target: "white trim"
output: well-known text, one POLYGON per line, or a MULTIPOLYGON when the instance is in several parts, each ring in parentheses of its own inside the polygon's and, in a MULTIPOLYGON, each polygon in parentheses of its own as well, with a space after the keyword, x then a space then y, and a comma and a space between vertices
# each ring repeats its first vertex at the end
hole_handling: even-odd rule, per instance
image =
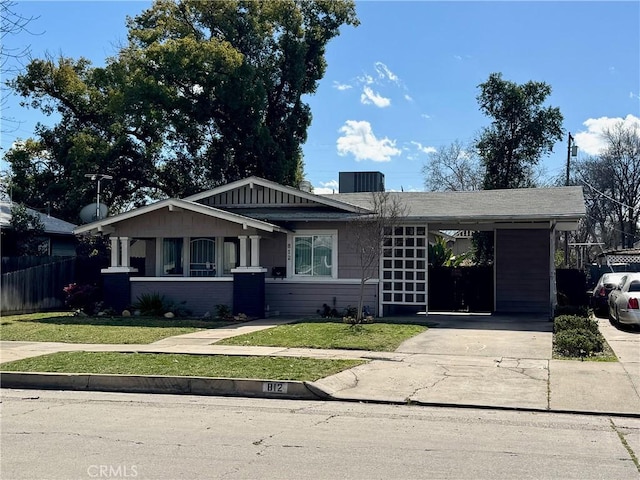
POLYGON ((231 273, 233 274, 238 273, 242 274, 247 273, 265 273, 268 271, 266 268, 258 267, 237 267, 239 268, 231 269, 231 273))
POLYGON ((201 214, 249 227, 268 232, 288 232, 288 230, 277 225, 255 219, 198 203, 190 201, 178 199, 167 199, 152 204, 137 208, 121 214, 110 217, 78 227, 74 229, 74 234, 86 233, 94 231, 102 231, 106 226, 162 209, 167 207, 169 211, 176 211, 176 208, 201 214))
MULTIPOLYGON (((297 278, 284 278, 280 279, 276 278, 265 278, 266 283, 271 283, 275 284, 284 283, 290 284, 301 283, 314 283, 338 285, 340 284, 349 285, 359 285, 362 281, 359 279, 336 279, 328 277, 303 277, 297 278)), ((380 279, 369 279, 365 281, 365 285, 374 285, 380 283, 380 279)))
POLYGON ((116 273, 131 273, 138 272, 138 269, 133 267, 123 266, 114 266, 103 269, 101 269, 101 273, 109 274, 116 273))
POLYGON ((233 282, 233 277, 198 277, 166 276, 164 277, 131 277, 130 280, 132 282, 233 282))
POLYGON ((342 210, 356 213, 369 212, 370 210, 340 201, 331 199, 298 189, 260 178, 255 176, 253 176, 233 182, 227 184, 216 188, 187 197, 183 200, 194 202, 232 190, 246 186, 253 189, 256 185, 293 195, 320 204, 334 207, 342 210))
POLYGON ((338 229, 314 230, 301 230, 287 234, 287 278, 298 279, 313 279, 319 281, 338 278, 338 229), (332 237, 332 264, 331 268, 332 272, 331 276, 312 276, 298 275, 294 273, 295 269, 295 237, 314 236, 323 235, 332 237))

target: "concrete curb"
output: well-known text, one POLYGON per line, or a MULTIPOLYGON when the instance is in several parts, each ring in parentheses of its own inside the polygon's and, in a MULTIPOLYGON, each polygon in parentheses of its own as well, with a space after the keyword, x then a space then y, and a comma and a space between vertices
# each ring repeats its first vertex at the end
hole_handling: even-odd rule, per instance
POLYGON ((152 376, 101 374, 56 373, 14 372, 0 372, 0 385, 3 388, 94 391, 165 394, 182 394, 212 396, 230 396, 314 400, 330 400, 331 396, 318 387, 307 382, 295 381, 198 377, 182 376, 152 376))

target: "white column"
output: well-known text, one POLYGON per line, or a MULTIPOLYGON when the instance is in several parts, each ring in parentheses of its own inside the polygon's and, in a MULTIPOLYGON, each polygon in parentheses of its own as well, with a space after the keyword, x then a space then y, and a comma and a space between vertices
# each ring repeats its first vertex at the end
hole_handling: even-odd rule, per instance
POLYGON ((130 266, 130 237, 120 237, 121 259, 121 266, 126 267, 130 266))
POLYGON ((247 236, 239 236, 239 247, 240 251, 239 260, 239 267, 241 268, 245 268, 248 266, 247 263, 247 236))
POLYGON ((253 267, 260 267, 259 249, 259 243, 261 236, 253 235, 249 237, 251 241, 251 245, 250 266, 253 267))
POLYGON ((111 267, 116 267, 120 266, 119 243, 119 237, 110 236, 111 250, 111 267))

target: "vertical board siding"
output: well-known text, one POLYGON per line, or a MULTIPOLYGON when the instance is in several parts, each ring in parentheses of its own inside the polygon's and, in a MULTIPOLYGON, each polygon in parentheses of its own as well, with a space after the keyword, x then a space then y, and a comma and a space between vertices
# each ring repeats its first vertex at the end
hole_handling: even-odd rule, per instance
MULTIPOLYGON (((323 305, 326 304, 335 309, 341 314, 347 306, 357 307, 359 299, 360 289, 360 284, 350 284, 306 282, 295 283, 291 282, 281 282, 277 281, 267 282, 265 295, 268 312, 273 315, 278 314, 284 316, 317 316, 323 305)), ((372 314, 377 315, 377 298, 378 284, 369 284, 365 286, 364 299, 364 305, 368 306, 372 314)))
POLYGON ((0 310, 3 314, 12 313, 27 313, 65 308, 65 296, 62 288, 75 281, 76 258, 71 258, 60 261, 36 266, 1 275, 1 301, 0 310))
POLYGON ((548 230, 497 230, 495 251, 496 265, 496 312, 533 313, 548 313, 551 307, 550 296, 550 238, 548 230))
POLYGON ((166 299, 176 303, 184 302, 184 308, 190 311, 193 316, 201 316, 208 312, 212 315, 216 315, 216 306, 220 304, 233 308, 233 281, 215 282, 192 282, 171 281, 155 282, 136 281, 131 281, 131 303, 135 304, 139 296, 143 294, 152 294, 157 293, 165 296, 166 299))
POLYGON ((264 188, 254 185, 253 189, 248 186, 242 187, 199 200, 199 202, 213 207, 226 206, 257 205, 308 205, 314 203, 308 199, 292 194, 268 188, 264 188))

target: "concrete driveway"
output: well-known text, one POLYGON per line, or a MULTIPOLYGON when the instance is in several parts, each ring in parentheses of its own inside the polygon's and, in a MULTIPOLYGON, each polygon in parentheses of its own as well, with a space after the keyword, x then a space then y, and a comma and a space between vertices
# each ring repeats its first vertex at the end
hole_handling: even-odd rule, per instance
POLYGON ((432 324, 427 331, 403 343, 396 351, 403 358, 392 361, 385 359, 375 360, 316 382, 338 399, 408 402, 439 405, 460 405, 577 412, 615 412, 640 415, 640 335, 617 330, 606 322, 600 326, 605 337, 620 358, 620 362, 583 362, 572 360, 552 360, 553 324, 546 316, 431 315, 427 318, 432 324))

